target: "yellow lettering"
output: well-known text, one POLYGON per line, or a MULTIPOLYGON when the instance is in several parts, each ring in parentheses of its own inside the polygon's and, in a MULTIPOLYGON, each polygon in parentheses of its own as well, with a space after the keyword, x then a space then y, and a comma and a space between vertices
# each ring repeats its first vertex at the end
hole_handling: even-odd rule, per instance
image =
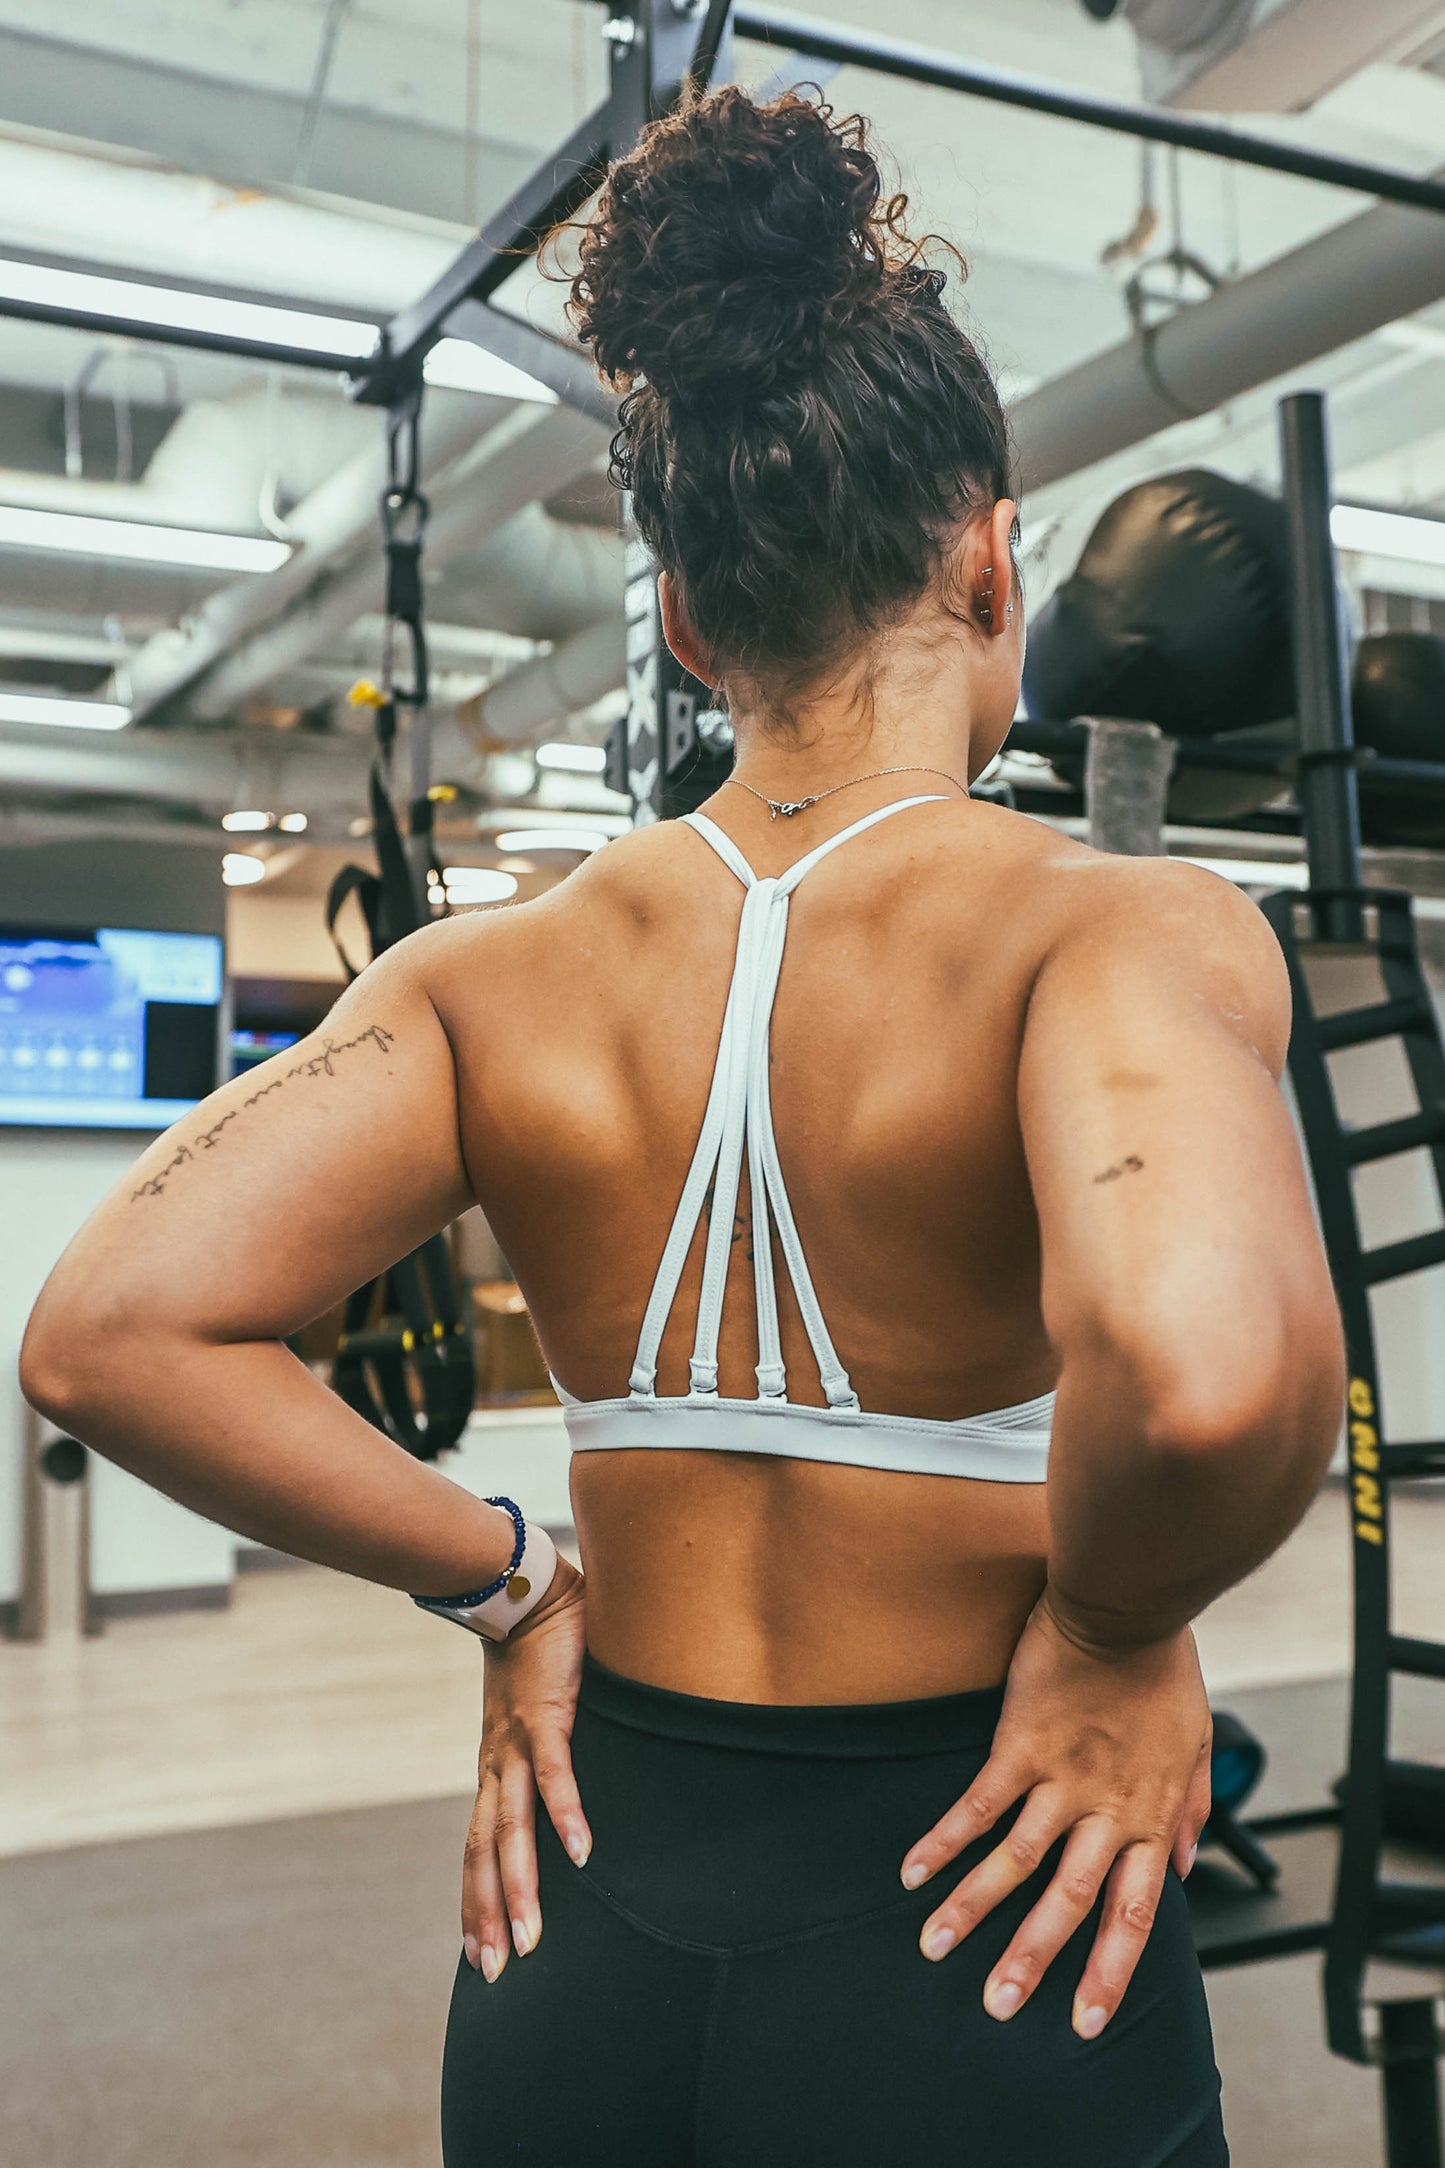
POLYGON ((1356 1421, 1351 1423, 1352 1459, 1357 1466, 1373 1471, 1379 1469, 1378 1434, 1371 1424, 1356 1421))
POLYGON ((1359 1377, 1350 1379, 1348 1391, 1348 1398, 1350 1410, 1355 1416, 1367 1419, 1374 1418, 1375 1408, 1371 1389, 1367 1381, 1359 1377))
POLYGON ((1362 1538, 1377 1546, 1382 1544, 1383 1536, 1381 1528, 1367 1521, 1356 1521, 1355 1526, 1355 1533, 1357 1537, 1362 1538))
POLYGON ((1353 1479, 1353 1495, 1356 1512, 1372 1520, 1379 1520, 1382 1516, 1379 1486, 1371 1475, 1356 1473, 1353 1479))

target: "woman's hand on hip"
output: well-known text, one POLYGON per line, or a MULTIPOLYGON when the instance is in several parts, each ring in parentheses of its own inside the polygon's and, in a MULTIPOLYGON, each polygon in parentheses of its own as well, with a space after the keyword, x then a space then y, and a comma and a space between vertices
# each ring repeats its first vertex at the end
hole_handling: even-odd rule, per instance
POLYGON ((535 1834, 538 1795, 573 1862, 582 1867, 590 1853, 591 1837, 573 1774, 570 1745, 585 1647, 585 1585, 582 1575, 561 1557, 546 1600, 509 1640, 486 1646, 483 1727, 478 1766, 478 1793, 465 1846, 462 1905, 463 1944, 469 1961, 492 1982, 500 1975, 513 1946, 522 1957, 534 1949, 541 1933, 535 1834))
POLYGON ((1083 2038, 1095 2038, 1116 2012, 1150 1933, 1168 1866, 1187 1874, 1209 1809, 1211 1723, 1191 1630, 1127 1651, 1081 1648, 1060 1626, 1046 1593, 1029 1618, 1010 1666, 1003 1709, 988 1761, 963 1797, 908 1853, 902 1869, 905 1885, 915 1888, 989 1832, 1018 1800, 1023 1805, 1012 1827, 927 1920, 920 1937, 924 1956, 942 1958, 1040 1866, 1060 1839, 1064 1849, 1051 1879, 987 1978, 984 2007, 1001 2021, 1019 2009, 1104 1892, 1103 1917, 1073 2003, 1073 2027, 1083 2038))

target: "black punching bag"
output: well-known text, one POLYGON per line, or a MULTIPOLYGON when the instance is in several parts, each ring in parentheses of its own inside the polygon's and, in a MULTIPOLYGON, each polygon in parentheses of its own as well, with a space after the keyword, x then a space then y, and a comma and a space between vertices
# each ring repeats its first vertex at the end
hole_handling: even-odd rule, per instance
MULTIPOLYGON (((1204 469, 1190 469, 1137 484, 1111 503, 1089 536, 1074 574, 1057 589, 1030 630, 1024 689, 1029 716, 1045 721, 1095 715, 1153 722, 1175 738, 1213 738, 1246 732, 1285 747, 1292 736, 1293 687, 1288 594, 1288 544, 1283 508, 1277 499, 1204 469)), ((1170 785, 1170 818, 1223 817, 1251 810, 1281 793, 1286 782, 1248 770, 1180 769, 1170 785)))
MULTIPOLYGON (((1399 632, 1366 637, 1359 645, 1354 664, 1352 698, 1356 741, 1384 757, 1445 763, 1445 639, 1431 633, 1399 632)), ((1445 785, 1373 779, 1366 764, 1360 775, 1362 833, 1371 843, 1427 847, 1445 844, 1445 785)))

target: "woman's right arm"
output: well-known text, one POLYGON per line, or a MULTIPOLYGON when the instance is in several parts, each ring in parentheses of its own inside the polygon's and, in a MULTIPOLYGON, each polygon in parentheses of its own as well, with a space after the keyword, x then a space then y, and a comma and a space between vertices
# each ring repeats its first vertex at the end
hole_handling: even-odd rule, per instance
POLYGON ((1063 1363, 1048 1492, 1052 1538, 1049 1602, 1063 1629, 1082 1644, 1118 1648, 1166 1637, 1264 1560, 1295 1526, 1316 1490, 1338 1438, 1345 1381, 1340 1323, 1293 1127, 1278 1088, 1290 1027, 1288 982, 1275 937, 1256 907, 1212 874, 1151 864, 1107 869, 1113 894, 1062 943, 1041 972, 1030 1007, 1020 1073, 1021 1114, 1042 1235, 1044 1320, 1063 1363))
POLYGON ((1277 1085, 1290 1031, 1288 984, 1275 938, 1258 911, 1227 884, 1192 868, 1115 861, 1078 866, 1079 899, 1034 985, 1019 1072, 1021 1119, 1042 1235, 1044 1317, 1062 1364, 1047 1489, 1050 1530, 1049 1583, 1019 1645, 990 1762, 969 1792, 904 1861, 905 1880, 925 1879, 1023 1800, 1015 1825, 928 1920, 924 1952, 942 1956, 1064 1839, 1061 1866, 990 1977, 984 2000, 1000 2018, 1017 2009, 1104 1890, 1104 1918, 1075 2003, 1075 2026, 1091 2035, 1113 2015, 1146 1940, 1170 1856, 1185 1871, 1208 1806, 1208 1716, 1188 1621, 1269 1555, 1300 1520, 1338 1441, 1344 1386, 1342 1336, 1296 1139, 1277 1085))

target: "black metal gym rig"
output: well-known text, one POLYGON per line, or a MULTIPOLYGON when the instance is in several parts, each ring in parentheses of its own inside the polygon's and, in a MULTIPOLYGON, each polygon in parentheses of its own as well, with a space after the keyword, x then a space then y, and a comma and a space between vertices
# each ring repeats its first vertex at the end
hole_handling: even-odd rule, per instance
MULTIPOLYGON (((1293 632, 1299 738, 1297 790, 1309 869, 1309 889, 1276 893, 1263 903, 1288 963, 1295 1010, 1289 1064, 1349 1352, 1348 1483, 1354 1575, 1354 1658, 1347 1771, 1343 1785, 1333 1907, 1323 1938, 1326 2022, 1333 2052, 1382 2069, 1388 2168, 1442 2168, 1438 2058, 1445 2046, 1440 1995, 1372 2000, 1366 1975, 1373 1960, 1445 1965, 1445 1888, 1388 1880, 1383 1871, 1390 1779, 1391 1682, 1402 1673, 1445 1682, 1445 1644, 1399 1636, 1391 1627, 1390 1494, 1393 1480, 1445 1476, 1445 1442, 1387 1442, 1370 1297, 1372 1288, 1445 1262, 1445 1227, 1369 1250, 1363 1246, 1351 1179, 1354 1170, 1404 1152, 1428 1149, 1440 1198, 1445 1205, 1445 1053, 1437 1014, 1418 957, 1410 895, 1363 885, 1355 747, 1330 527, 1331 492, 1324 401, 1317 393, 1299 393, 1281 402, 1281 438, 1290 539, 1293 632), (1353 1130, 1340 1116, 1327 1061, 1335 1052, 1390 1041, 1401 1043, 1420 1112, 1353 1130), (1386 999, 1322 1015, 1311 996, 1310 964, 1333 957, 1374 959, 1386 999)), ((1445 1772, 1440 1772, 1440 1816, 1445 1823, 1445 1772)))

